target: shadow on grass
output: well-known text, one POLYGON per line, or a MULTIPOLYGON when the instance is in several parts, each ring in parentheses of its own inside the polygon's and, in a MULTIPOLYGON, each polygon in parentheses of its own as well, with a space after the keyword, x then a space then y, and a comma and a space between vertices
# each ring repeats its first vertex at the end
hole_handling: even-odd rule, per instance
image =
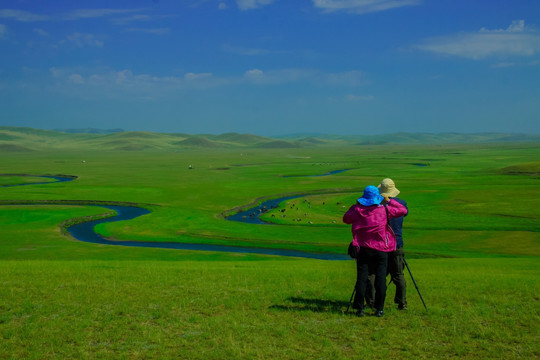
POLYGON ((344 314, 349 304, 349 301, 326 300, 322 299, 315 299, 296 297, 290 297, 286 299, 287 303, 283 304, 273 305, 268 308, 273 309, 289 311, 307 311, 325 313, 331 313, 344 314))

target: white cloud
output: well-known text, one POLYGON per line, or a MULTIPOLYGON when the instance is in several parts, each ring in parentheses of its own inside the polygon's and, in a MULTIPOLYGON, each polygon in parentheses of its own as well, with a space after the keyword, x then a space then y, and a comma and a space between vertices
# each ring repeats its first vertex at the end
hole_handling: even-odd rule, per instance
POLYGON ((498 69, 504 68, 523 67, 529 67, 538 66, 540 65, 540 61, 532 61, 524 63, 518 62, 502 62, 494 64, 490 67, 498 69))
POLYGON ((49 33, 42 29, 37 28, 33 30, 35 31, 33 32, 35 32, 39 35, 43 37, 45 37, 49 36, 49 33))
POLYGON ((43 15, 15 9, 0 9, 0 18, 6 18, 13 19, 20 22, 33 22, 57 20, 66 20, 70 21, 73 20, 95 18, 108 17, 120 14, 127 14, 141 11, 141 9, 79 9, 67 13, 54 15, 43 15))
POLYGON ((456 56, 474 59, 481 59, 493 56, 529 56, 534 55, 540 52, 540 32, 527 28, 523 20, 515 20, 508 28, 504 29, 490 30, 483 28, 477 32, 471 33, 462 33, 445 37, 434 38, 426 40, 423 44, 415 46, 416 49, 439 54, 456 56))
POLYGON ((248 71, 244 74, 244 78, 249 82, 252 83, 268 85, 274 85, 288 83, 295 83, 304 81, 307 82, 315 82, 318 80, 319 76, 318 72, 313 70, 299 69, 288 69, 272 70, 264 72, 259 69, 253 69, 248 71))
MULTIPOLYGON (((165 15, 149 15, 140 13, 136 13, 129 16, 115 18, 111 18, 110 21, 113 24, 123 26, 121 25, 126 25, 134 23, 138 23, 155 21, 159 22, 164 19, 177 17, 173 14, 165 15)), ((134 12, 139 10, 133 10, 134 12)))
POLYGON ((133 77, 133 74, 131 70, 123 70, 116 73, 114 81, 118 84, 124 84, 128 82, 128 81, 132 81, 133 77))
POLYGON ((99 47, 103 47, 104 42, 98 39, 94 35, 75 32, 67 37, 67 39, 60 42, 62 44, 71 44, 77 47, 81 48, 87 46, 99 47))
POLYGON ((240 10, 246 10, 255 9, 272 3, 276 0, 236 0, 237 5, 240 10))
POLYGON ((481 29, 480 32, 521 32, 525 31, 525 21, 523 20, 514 20, 510 26, 506 29, 493 30, 491 31, 484 28, 481 29))
POLYGON ((63 20, 73 20, 93 18, 97 18, 108 17, 114 15, 138 12, 141 10, 139 9, 79 9, 59 16, 63 20))
POLYGON ((150 34, 157 35, 163 35, 171 33, 169 28, 128 28, 124 31, 131 32, 137 32, 150 34))
POLYGON ((253 56, 266 55, 272 53, 271 51, 265 49, 255 48, 250 48, 242 47, 238 46, 224 45, 223 50, 227 52, 245 56, 253 56))
POLYGON ((246 72, 244 76, 246 80, 257 84, 276 85, 290 83, 305 83, 320 86, 332 86, 341 87, 339 86, 354 87, 364 84, 363 73, 359 71, 353 71, 337 73, 327 73, 311 69, 288 69, 272 70, 264 72, 259 69, 253 69, 246 72))
POLYGON ((56 78, 61 77, 63 73, 62 69, 54 67, 50 67, 52 68, 49 68, 49 71, 54 78, 56 78))
POLYGON ((420 4, 421 0, 313 0, 314 6, 322 9, 326 12, 344 11, 350 13, 361 14, 384 11, 407 6, 415 6, 420 4))
POLYGON ((227 9, 228 7, 228 5, 226 3, 220 2, 218 6, 218 9, 223 10, 227 9))
POLYGON ((516 63, 512 62, 501 62, 503 63, 498 63, 491 66, 493 68, 503 68, 516 67, 517 65, 516 63))
MULTIPOLYGON (((256 68, 249 70, 238 76, 227 77, 217 76, 209 72, 198 73, 190 72, 180 76, 157 76, 149 74, 137 74, 129 69, 117 71, 109 69, 69 68, 51 67, 49 71, 53 81, 49 81, 52 90, 74 97, 85 97, 89 94, 111 98, 150 99, 171 96, 183 91, 200 90, 221 87, 244 85, 249 86, 275 86, 293 84, 316 86, 323 88, 330 87, 353 87, 361 84, 362 72, 355 71, 340 73, 327 73, 316 70, 302 69, 285 69, 264 71, 256 68)), ((350 96, 349 101, 365 101, 370 100, 369 96, 359 97, 350 96)))
POLYGON ((213 87, 223 85, 227 79, 213 79, 211 73, 188 73, 183 76, 156 76, 148 74, 136 74, 130 69, 116 71, 109 69, 67 68, 51 67, 49 71, 53 79, 51 90, 57 91, 73 97, 85 97, 90 93, 113 99, 125 98, 146 100, 169 95, 180 90, 213 87))
POLYGON ((133 22, 148 21, 153 20, 151 19, 153 18, 148 15, 142 14, 135 14, 127 17, 117 18, 111 20, 112 23, 118 25, 125 25, 133 22))
POLYGON ((184 75, 184 79, 191 81, 195 80, 206 79, 212 77, 212 73, 193 73, 189 72, 191 73, 187 73, 184 75))
POLYGON ((50 16, 34 14, 29 12, 13 9, 0 9, 0 18, 8 18, 13 19, 20 22, 28 22, 43 21, 50 20, 50 16))
POLYGON ((264 79, 264 72, 258 69, 251 69, 253 70, 246 71, 245 76, 248 79, 256 81, 259 81, 264 79))
POLYGON ((79 74, 71 74, 69 77, 69 81, 76 84, 83 84, 85 81, 83 77, 79 74))

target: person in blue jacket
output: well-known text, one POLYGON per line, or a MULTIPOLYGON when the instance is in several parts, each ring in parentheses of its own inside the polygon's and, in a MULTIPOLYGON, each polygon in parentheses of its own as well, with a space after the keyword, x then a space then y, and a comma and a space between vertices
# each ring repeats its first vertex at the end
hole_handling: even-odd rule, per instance
MULTIPOLYGON (((398 217, 389 219, 389 224, 393 231, 396 237, 396 250, 388 254, 388 271, 391 277, 391 281, 396 285, 396 291, 394 301, 398 306, 399 310, 407 310, 406 291, 406 283, 404 273, 405 266, 404 253, 404 245, 402 231, 404 217, 398 217)), ((398 202, 407 208, 407 203, 403 200, 397 197, 400 192, 396 187, 394 181, 390 177, 382 180, 380 185, 378 187, 381 195, 391 198, 398 202)))

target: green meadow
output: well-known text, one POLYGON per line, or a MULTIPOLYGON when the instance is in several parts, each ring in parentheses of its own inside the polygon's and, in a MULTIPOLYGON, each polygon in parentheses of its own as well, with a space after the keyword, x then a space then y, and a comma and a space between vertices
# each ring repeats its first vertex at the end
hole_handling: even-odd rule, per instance
POLYGON ((0 341, 0 359, 229 359, 469 358, 473 359, 540 358, 540 142, 479 142, 381 143, 381 139, 319 138, 271 139, 242 134, 200 135, 143 133, 75 134, 0 127, 0 341), (360 317, 345 312, 356 278, 354 261, 330 261, 250 254, 110 246, 80 242, 65 234, 62 224, 69 220, 108 214, 109 209, 89 205, 96 201, 136 203, 152 212, 132 220, 98 225, 95 231, 112 240, 203 243, 345 254, 351 231, 340 219, 368 184, 376 185, 385 177, 393 178, 410 208, 403 227, 407 260, 429 310, 425 310, 410 277, 407 273, 409 310, 399 312, 393 303, 394 285, 389 285, 384 318, 360 317), (225 220, 226 216, 266 200, 293 195, 300 195, 263 214, 263 219, 274 224, 255 225, 225 220), (72 182, 53 182, 38 175, 76 175, 72 182), (331 175, 321 176, 337 170, 347 170, 331 175))

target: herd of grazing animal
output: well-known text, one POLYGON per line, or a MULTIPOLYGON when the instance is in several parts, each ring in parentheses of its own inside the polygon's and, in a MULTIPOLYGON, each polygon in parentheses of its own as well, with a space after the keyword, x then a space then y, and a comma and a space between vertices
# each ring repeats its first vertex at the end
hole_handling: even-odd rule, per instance
MULTIPOLYGON (((288 210, 296 210, 297 212, 301 210, 296 203, 293 202, 292 204, 286 203, 287 207, 278 210, 279 213, 281 213, 281 217, 284 218, 288 216, 284 213, 288 210)), ((269 208, 265 206, 247 215, 252 218, 260 216, 260 215, 278 207, 277 205, 269 208)), ((296 214, 292 214, 293 218, 292 221, 297 222, 301 222, 304 220, 296 214)), ((311 210, 312 204, 309 200, 305 199, 303 201, 311 210)), ((304 217, 308 217, 310 213, 304 212, 303 215, 304 217)), ((324 200, 321 205, 325 207, 326 203, 324 200)), ((340 201, 335 203, 337 206, 341 205, 340 201)), ((277 214, 272 214, 271 217, 275 218, 277 214)), ((313 224, 313 221, 308 221, 307 224, 313 224)), ((335 224, 337 220, 332 220, 332 223, 335 224)), ((243 216, 244 220, 248 216, 243 216)), ((345 208, 345 206, 341 206, 341 208, 345 208)))

